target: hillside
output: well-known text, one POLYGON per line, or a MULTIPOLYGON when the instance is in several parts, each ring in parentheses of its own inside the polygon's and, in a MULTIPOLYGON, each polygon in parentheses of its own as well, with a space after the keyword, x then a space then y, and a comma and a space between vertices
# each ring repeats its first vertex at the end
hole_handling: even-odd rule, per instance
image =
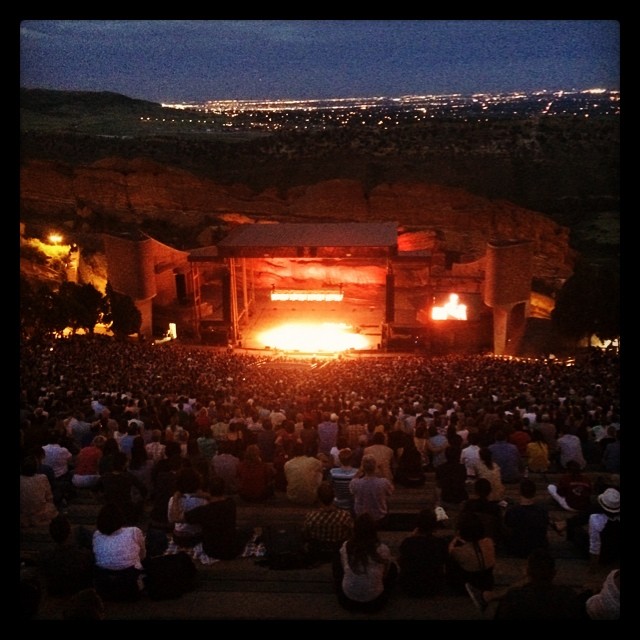
MULTIPOLYGON (((355 218, 383 213, 372 206, 372 197, 389 187, 397 192, 401 185, 420 185, 428 191, 443 189, 455 199, 461 191, 487 201, 483 208, 509 206, 546 215, 561 227, 570 228, 570 247, 595 259, 617 260, 619 256, 619 117, 495 120, 479 123, 435 121, 427 125, 401 126, 388 131, 366 129, 268 133, 196 134, 184 124, 158 125, 159 115, 171 113, 163 106, 107 93, 92 94, 30 90, 21 92, 21 219, 36 221, 50 217, 77 226, 79 216, 86 226, 118 220, 130 224, 164 227, 163 236, 184 235, 185 222, 197 226, 213 221, 221 211, 263 216, 300 216, 300 208, 291 204, 297 194, 304 193, 304 216, 315 207, 323 216, 355 218), (330 211, 310 204, 313 193, 325 190, 314 185, 339 184, 359 184, 362 202, 353 210, 335 194, 330 211), (157 123, 149 125, 151 114, 157 123)), ((384 214, 404 225, 430 226, 428 216, 417 216, 417 210, 432 211, 435 205, 421 199, 402 210, 392 209, 384 214)))

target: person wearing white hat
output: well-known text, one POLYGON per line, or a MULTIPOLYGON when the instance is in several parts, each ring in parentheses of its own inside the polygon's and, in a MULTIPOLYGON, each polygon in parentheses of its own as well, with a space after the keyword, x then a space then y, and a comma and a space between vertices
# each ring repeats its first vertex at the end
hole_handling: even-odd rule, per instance
POLYGON ((567 536, 580 550, 588 554, 591 570, 595 570, 598 565, 608 565, 619 561, 620 557, 621 538, 620 533, 620 493, 618 489, 610 487, 597 496, 598 510, 590 514, 585 532, 583 527, 573 525, 568 521, 567 526, 567 536))
POLYGON ((609 563, 620 558, 620 492, 614 488, 608 488, 598 496, 597 500, 603 512, 591 514, 589 521, 589 548, 590 560, 593 565, 609 563))

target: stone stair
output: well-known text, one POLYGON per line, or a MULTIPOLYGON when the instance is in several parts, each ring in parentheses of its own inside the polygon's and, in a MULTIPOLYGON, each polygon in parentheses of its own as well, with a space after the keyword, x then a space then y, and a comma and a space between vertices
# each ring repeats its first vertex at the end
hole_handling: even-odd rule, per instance
MULTIPOLYGON (((199 583, 197 590, 176 600, 155 602, 146 597, 137 603, 107 603, 108 619, 210 619, 245 620, 350 619, 363 617, 342 611, 336 602, 331 580, 331 566, 325 564, 302 570, 274 571, 258 563, 258 559, 250 557, 204 565, 198 563, 199 583)), ((414 600, 397 593, 384 611, 377 615, 377 619, 483 619, 468 598, 452 594, 429 600, 414 600)), ((244 528, 297 525, 301 523, 309 507, 290 504, 283 493, 278 493, 264 504, 246 503, 237 498, 238 527, 244 528)), ((379 536, 395 553, 409 530, 410 517, 434 499, 435 474, 429 473, 426 485, 419 488, 397 487, 389 502, 391 512, 407 523, 407 530, 384 530, 379 536)), ((548 536, 552 552, 558 561, 558 581, 580 590, 588 583, 599 586, 607 572, 588 573, 588 564, 562 534, 550 529, 548 536)), ((82 526, 93 532, 101 500, 89 491, 81 491, 70 503, 67 512, 74 526, 82 526)), ((506 587, 523 576, 526 561, 499 553, 495 571, 496 587, 506 587)), ((20 546, 21 560, 36 560, 39 553, 52 546, 46 529, 21 533, 20 546)), ((551 517, 557 521, 565 520, 571 515, 558 507, 547 493, 546 486, 560 477, 555 474, 531 474, 538 487, 538 499, 549 507, 551 517)), ((45 598, 37 619, 60 619, 64 599, 45 598)), ((445 506, 449 519, 443 522, 438 535, 449 536, 453 534, 459 510, 456 506, 445 506)), ((518 485, 508 485, 506 500, 516 502, 518 498, 518 485)), ((590 475, 593 481, 604 474, 594 471, 590 475)))

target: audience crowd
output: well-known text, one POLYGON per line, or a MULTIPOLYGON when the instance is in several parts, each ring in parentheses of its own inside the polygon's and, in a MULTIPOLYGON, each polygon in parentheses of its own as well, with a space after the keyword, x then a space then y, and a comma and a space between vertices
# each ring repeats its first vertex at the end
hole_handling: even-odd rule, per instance
POLYGON ((610 487, 586 487, 580 471, 620 472, 619 354, 590 348, 569 362, 554 358, 522 359, 484 355, 427 356, 398 354, 346 355, 324 360, 198 347, 172 343, 119 342, 104 336, 74 336, 45 343, 26 341, 20 347, 20 502, 21 528, 50 526, 80 490, 91 490, 108 505, 118 503, 120 510, 108 525, 96 523, 94 564, 103 582, 114 572, 131 567, 110 566, 105 560, 111 540, 130 538, 138 548, 128 550, 137 577, 149 549, 195 548, 210 561, 240 556, 251 532, 236 532, 234 500, 265 502, 281 491, 290 502, 320 509, 307 517, 307 536, 314 540, 316 557, 333 558, 338 601, 348 609, 375 610, 384 606, 399 570, 399 585, 410 594, 435 594, 454 575, 455 589, 464 593, 465 585, 491 592, 495 558, 504 548, 523 558, 535 549, 533 527, 546 528, 545 514, 535 509, 535 485, 526 477, 551 472, 567 473, 558 486, 550 485, 549 492, 565 509, 579 512, 574 528, 593 526, 601 530, 613 517, 619 524, 619 485, 616 512, 610 510, 616 496, 597 497, 610 487), (438 522, 422 512, 397 566, 380 535, 389 518, 387 500, 397 484, 420 488, 428 471, 436 472, 435 507, 461 506, 461 519, 447 547, 437 545, 431 537, 438 522), (522 504, 509 506, 505 522, 505 485, 520 484, 522 504), (151 516, 146 541, 139 527, 145 504, 151 516), (589 504, 609 506, 608 516, 590 517, 589 504), (414 568, 423 564, 430 582, 421 587, 414 568), (578 486, 586 490, 584 507, 571 494, 578 486), (428 562, 425 550, 438 549, 438 561, 428 562), (373 561, 372 584, 361 569, 373 561), (521 529, 530 536, 522 541, 513 532, 521 529), (407 566, 414 570, 410 577, 402 574, 407 566))

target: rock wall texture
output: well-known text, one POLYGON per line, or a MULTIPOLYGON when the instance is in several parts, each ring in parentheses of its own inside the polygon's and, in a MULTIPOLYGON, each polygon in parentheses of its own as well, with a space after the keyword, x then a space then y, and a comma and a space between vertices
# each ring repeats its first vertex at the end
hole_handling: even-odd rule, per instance
POLYGON ((398 223, 400 249, 451 252, 457 262, 472 262, 484 257, 487 241, 494 239, 527 239, 533 242, 534 277, 554 281, 566 279, 572 272, 575 255, 569 244, 569 230, 544 215, 501 200, 489 200, 458 188, 424 183, 400 182, 378 184, 366 192, 359 180, 333 179, 281 191, 273 187, 257 193, 243 185, 222 185, 188 172, 143 159, 106 158, 89 165, 76 165, 40 160, 27 160, 21 165, 20 186, 21 217, 56 221, 70 229, 103 231, 105 224, 127 227, 149 223, 170 225, 181 236, 193 238, 192 247, 215 240, 216 234, 205 232, 214 227, 221 233, 237 222, 320 221, 341 222, 394 221, 398 223))

